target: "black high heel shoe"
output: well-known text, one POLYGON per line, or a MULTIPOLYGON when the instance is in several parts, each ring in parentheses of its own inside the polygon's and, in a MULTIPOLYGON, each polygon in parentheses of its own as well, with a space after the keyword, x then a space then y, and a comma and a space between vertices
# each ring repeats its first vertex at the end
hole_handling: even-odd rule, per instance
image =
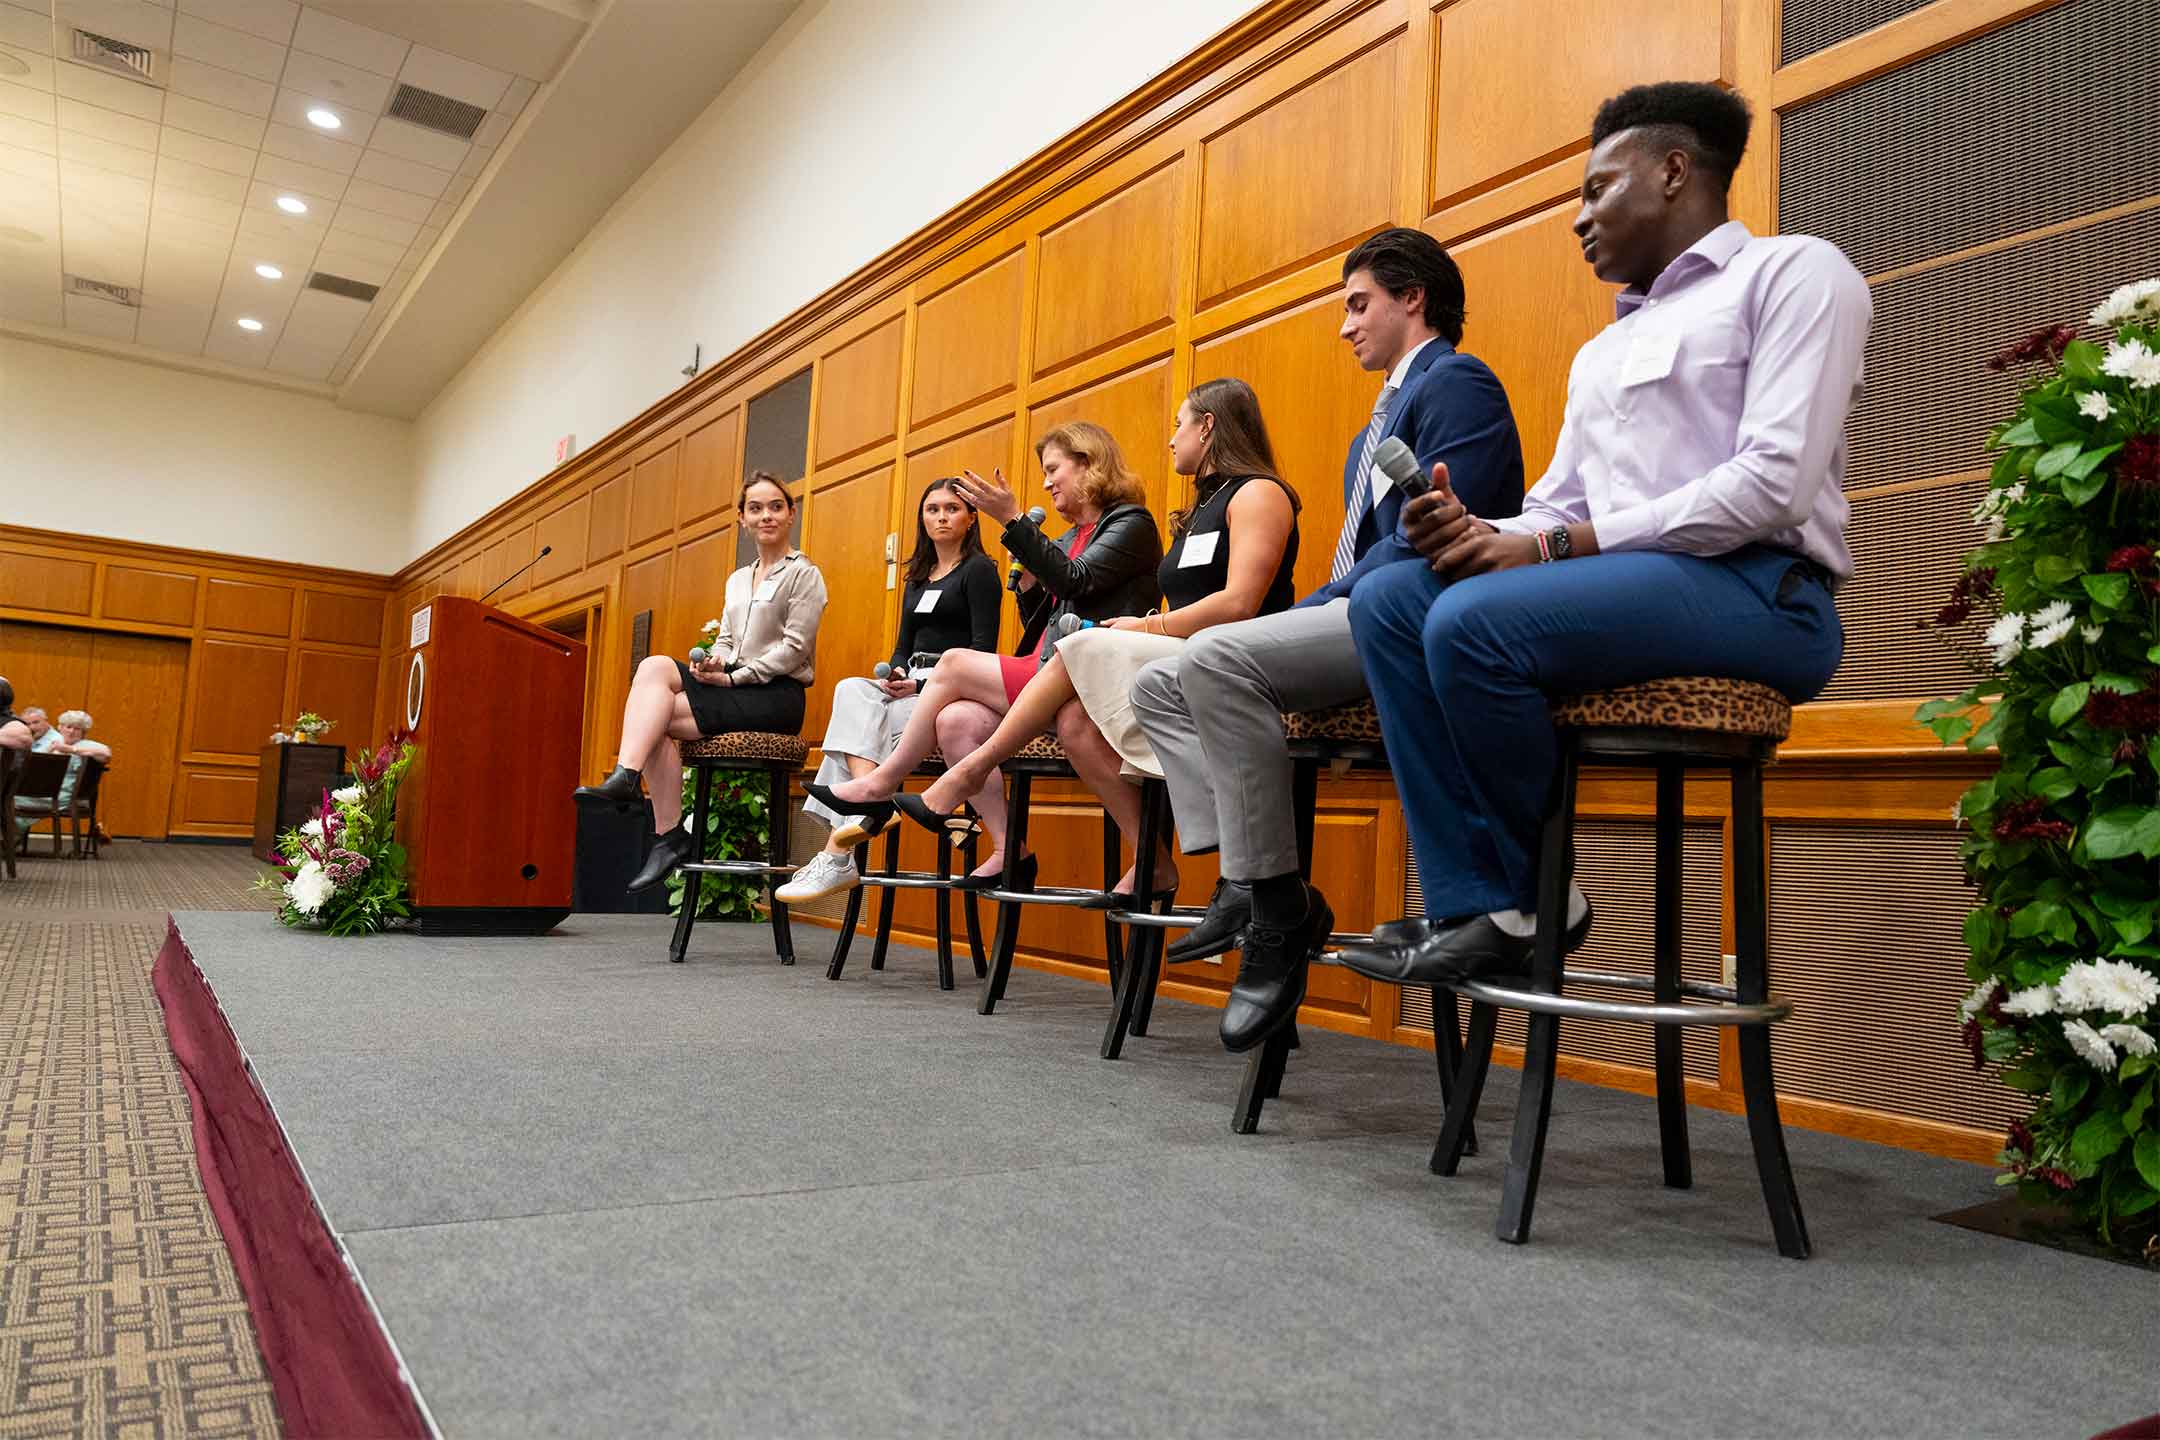
POLYGON ((1133 892, 1106 891, 1079 902, 1074 908, 1099 911, 1147 909, 1157 902, 1174 900, 1177 887, 1175 883, 1168 887, 1152 891, 1143 896, 1133 892))
MULTIPOLYGON (((852 809, 841 812, 856 815, 855 819, 839 826, 831 834, 831 843, 844 849, 850 849, 880 834, 896 813, 894 805, 889 801, 859 803, 852 809)), ((831 804, 822 796, 818 796, 822 803, 831 804)))
MULTIPOLYGON (((864 827, 864 839, 879 832, 894 813, 891 799, 879 801, 850 801, 838 797, 829 786, 813 781, 803 783, 804 793, 840 814, 860 816, 864 827), (876 824, 870 823, 875 816, 876 824)), ((836 841, 840 832, 835 832, 836 841)))
POLYGON ((1013 882, 1007 886, 1003 869, 984 875, 967 875, 955 878, 949 887, 955 891, 978 892, 1000 889, 1028 892, 1034 889, 1038 874, 1038 853, 1032 852, 1020 859, 1014 869, 1013 882))
POLYGON ((981 832, 981 826, 970 805, 964 802, 953 812, 941 813, 931 810, 919 793, 901 792, 892 797, 891 802, 901 814, 934 833, 949 836, 956 840, 981 832))

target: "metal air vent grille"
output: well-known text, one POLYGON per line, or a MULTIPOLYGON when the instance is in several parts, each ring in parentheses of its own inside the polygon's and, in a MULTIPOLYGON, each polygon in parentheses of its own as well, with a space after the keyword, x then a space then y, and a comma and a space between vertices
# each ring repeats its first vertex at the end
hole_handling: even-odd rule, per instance
POLYGON ((390 117, 463 140, 471 140, 486 117, 486 109, 408 84, 401 84, 397 88, 386 113, 390 117))

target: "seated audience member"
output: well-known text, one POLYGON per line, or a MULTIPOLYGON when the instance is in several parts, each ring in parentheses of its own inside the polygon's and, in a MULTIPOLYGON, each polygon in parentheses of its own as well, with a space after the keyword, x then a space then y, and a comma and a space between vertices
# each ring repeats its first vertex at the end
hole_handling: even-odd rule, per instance
POLYGON ((33 743, 33 732, 22 717, 13 710, 14 692, 12 683, 0 676, 0 748, 29 751, 33 743))
POLYGON ((1344 338, 1361 368, 1385 376, 1370 424, 1350 439, 1344 467, 1345 518, 1332 555, 1331 580, 1286 612, 1210 628, 1181 651, 1142 667, 1133 683, 1132 706, 1165 774, 1182 849, 1193 855, 1219 850, 1222 877, 1205 918, 1165 952, 1175 962, 1242 949, 1241 965, 1220 1023, 1221 1039, 1234 1052, 1257 1046, 1298 1011, 1310 959, 1324 940, 1330 921, 1300 876, 1288 748, 1280 714, 1352 703, 1368 693, 1351 637, 1348 598, 1352 584, 1380 563, 1416 555, 1397 531, 1402 497, 1371 464, 1381 441, 1398 436, 1424 465, 1449 465, 1463 499, 1482 515, 1511 515, 1521 503, 1523 476, 1519 439, 1505 391, 1486 364, 1460 351, 1465 297, 1461 274, 1442 246, 1421 231, 1395 227, 1364 241, 1344 261, 1344 338))
POLYGON ((111 749, 101 742, 86 738, 94 720, 88 713, 80 710, 69 710, 62 713, 55 727, 48 731, 49 741, 32 748, 63 754, 103 760, 109 763, 112 757, 111 749))
POLYGON ((48 718, 46 710, 32 705, 21 712, 20 717, 23 724, 27 726, 32 737, 31 749, 41 754, 60 741, 61 737, 48 718))
MULTIPOLYGON (((1124 772, 1161 778, 1162 767, 1132 715, 1133 674, 1145 663, 1179 652, 1187 638, 1213 626, 1286 610, 1294 596, 1292 573, 1297 554, 1296 496, 1279 476, 1257 397, 1241 379, 1218 379, 1197 386, 1180 406, 1170 443, 1175 471, 1195 480, 1195 503, 1171 516, 1172 543, 1157 572, 1164 612, 1109 620, 1103 627, 1077 631, 1057 642, 1055 654, 1023 689, 990 739, 966 757, 947 756, 948 770, 921 795, 900 802, 933 827, 980 788, 985 776, 1039 733, 1054 728, 1067 754, 1114 750, 1124 772)), ((1089 766, 1094 790, 1138 854, 1140 806, 1137 790, 1118 776, 1102 785, 1107 766, 1089 766)), ((1149 863, 1151 892, 1173 893, 1177 877, 1166 848, 1149 863)), ((1109 893, 1128 897, 1138 890, 1138 861, 1109 893)))
MULTIPOLYGON (((1393 565, 1367 576, 1351 599, 1353 634, 1372 685, 1412 837, 1430 921, 1402 922, 1383 944, 1345 952, 1344 961, 1370 977, 1416 984, 1526 969, 1533 944, 1537 838, 1555 767, 1549 698, 1674 676, 1707 675, 1764 683, 1799 704, 1821 691, 1841 660, 1842 631, 1830 590, 1850 575, 1843 426, 1859 382, 1872 304, 1863 278, 1834 245, 1806 236, 1757 237, 1727 216, 1727 188, 1745 149, 1750 117, 1742 100, 1710 84, 1667 83, 1623 91, 1597 112, 1575 230, 1598 277, 1621 285, 1616 320, 1576 353, 1555 457, 1516 518, 1481 521, 1445 487, 1410 503, 1406 532, 1428 560, 1393 565)), ((1577 944, 1588 919, 1570 910, 1567 943, 1577 944)))
MULTIPOLYGON (((1002 543, 1020 566, 1028 630, 1046 632, 1034 654, 1011 656, 949 651, 939 660, 893 752, 870 773, 831 787, 806 785, 811 795, 838 811, 892 805, 906 777, 935 744, 945 743, 948 758, 978 745, 1050 656, 1058 635, 1058 621, 1068 614, 1099 621, 1138 613, 1156 604, 1161 543, 1154 519, 1144 506, 1145 491, 1109 432, 1092 422, 1073 421, 1050 428, 1036 444, 1050 503, 1073 527, 1053 541, 1045 537, 998 474, 993 484, 968 474, 977 509, 1003 525, 1002 543), (942 712, 962 708, 965 736, 948 735, 942 712)), ((969 801, 994 850, 957 888, 990 888, 1004 869, 1005 809, 1001 775, 992 770, 969 801)), ((1093 787, 1106 788, 1117 779, 1119 757, 1106 746, 1069 756, 1076 772, 1093 787)), ((1034 856, 1015 856, 1016 880, 1031 885, 1035 871, 1034 856)))
POLYGON ((86 738, 94 720, 88 713, 80 710, 69 710, 62 713, 56 726, 49 727, 45 733, 50 742, 41 747, 44 752, 69 756, 69 763, 56 796, 50 800, 40 797, 18 798, 16 802, 16 823, 19 834, 26 835, 38 823, 55 814, 65 815, 70 811, 87 761, 96 760, 110 765, 112 752, 105 744, 86 738))
POLYGON ((740 525, 757 543, 757 559, 728 575, 717 643, 697 666, 662 656, 648 656, 637 668, 625 706, 618 764, 599 785, 580 787, 577 796, 616 802, 636 800, 641 777, 647 780, 658 837, 648 860, 628 888, 639 891, 657 883, 692 854, 693 840, 680 822, 683 784, 680 742, 741 730, 788 733, 800 730, 806 707, 806 687, 814 678, 813 657, 817 630, 828 597, 820 570, 789 543, 796 501, 777 475, 757 470, 737 497, 740 525))
MULTIPOLYGON (((915 676, 913 657, 955 651, 996 652, 1003 594, 995 566, 983 549, 974 508, 960 497, 960 481, 950 477, 934 480, 923 492, 918 509, 918 537, 906 570, 899 631, 889 662, 892 673, 882 679, 853 675, 836 684, 831 716, 822 742, 823 758, 814 781, 828 786, 869 772, 895 747, 923 685, 915 676)), ((774 893, 781 902, 793 905, 857 887, 861 879, 852 859, 853 848, 882 829, 892 813, 889 804, 868 815, 843 814, 811 796, 803 811, 834 827, 826 847, 774 893)), ((960 714, 955 706, 945 713, 956 721, 960 714)))

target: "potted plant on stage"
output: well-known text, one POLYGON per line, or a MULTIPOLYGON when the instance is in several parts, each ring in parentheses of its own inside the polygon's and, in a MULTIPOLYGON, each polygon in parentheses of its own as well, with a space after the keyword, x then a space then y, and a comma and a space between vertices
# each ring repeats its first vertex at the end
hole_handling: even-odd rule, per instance
POLYGON ((278 919, 289 927, 319 929, 339 936, 370 933, 409 915, 406 853, 395 837, 396 795, 413 756, 412 732, 400 730, 356 764, 353 784, 324 794, 319 811, 299 827, 280 836, 277 846, 282 859, 276 874, 261 876, 256 887, 279 894, 278 919))
POLYGON ((1961 695, 1916 712, 1941 740, 1999 756, 1996 772, 1965 792, 1952 814, 1966 833, 1960 856, 1981 900, 1963 926, 1973 987, 1959 1017, 1976 1066, 1998 1064, 2004 1084, 2033 1098, 2029 1115, 2009 1128, 2000 1180, 2029 1200, 2058 1204, 2105 1243, 2160 1256, 2160 733, 2160 279, 2122 287, 2091 312, 2096 341, 2067 324, 2039 331, 1995 358, 1993 368, 2031 367, 2014 416, 1989 436, 1996 458, 1975 519, 1985 533, 1935 624, 1956 627, 1979 609, 1995 612, 1980 680, 1961 695))
POLYGON ((304 711, 293 724, 292 735, 295 740, 304 743, 313 743, 333 729, 335 723, 311 711, 304 711))

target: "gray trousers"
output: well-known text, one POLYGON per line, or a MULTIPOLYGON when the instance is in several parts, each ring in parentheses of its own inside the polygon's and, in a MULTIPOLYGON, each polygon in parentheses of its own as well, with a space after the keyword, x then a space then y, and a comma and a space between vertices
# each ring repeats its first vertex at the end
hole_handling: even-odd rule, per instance
POLYGON ((1221 873, 1229 879, 1247 881, 1296 872, 1298 859, 1291 801, 1292 768, 1280 714, 1352 703, 1369 693, 1351 632, 1349 602, 1345 599, 1202 630, 1178 655, 1152 662, 1138 671, 1133 690, 1133 707, 1163 766, 1183 852, 1193 854, 1219 848, 1221 873))

